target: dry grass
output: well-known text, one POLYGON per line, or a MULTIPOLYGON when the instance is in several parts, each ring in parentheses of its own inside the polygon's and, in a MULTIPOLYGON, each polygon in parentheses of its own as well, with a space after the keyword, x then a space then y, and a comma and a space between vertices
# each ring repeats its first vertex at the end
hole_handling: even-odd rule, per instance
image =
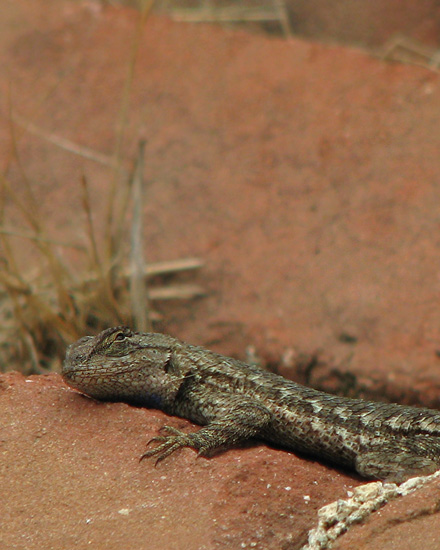
MULTIPOLYGON (((122 192, 128 196, 123 211, 118 211, 119 217, 117 232, 112 226, 104 238, 96 236, 88 183, 84 177, 82 181, 82 205, 86 239, 85 244, 72 244, 62 243, 47 236, 31 186, 26 187, 27 200, 20 199, 5 176, 0 174, 0 317, 2 321, 0 344, 2 362, 0 370, 17 369, 27 373, 57 369, 64 355, 66 345, 85 334, 94 333, 112 325, 127 324, 141 330, 151 330, 153 323, 161 317, 151 305, 160 300, 189 299, 205 294, 198 284, 178 282, 179 275, 199 269, 202 265, 201 260, 189 258, 165 262, 147 264, 142 256, 145 246, 142 241, 143 232, 142 167, 143 150, 141 146, 133 176, 128 179, 122 192), (35 251, 29 255, 37 259, 24 272, 17 257, 17 237, 29 242, 35 251), (18 209, 25 223, 23 227, 11 229, 6 226, 6 202, 18 209), (122 236, 131 234, 128 255, 122 251, 128 241, 122 236), (75 254, 60 254, 60 249, 74 249, 75 254), (86 266, 78 272, 78 254, 84 259, 80 264, 86 266), (166 278, 168 284, 160 285, 161 278, 166 278), (157 285, 152 286, 147 283, 154 279, 157 285), (104 247, 98 246, 97 242, 104 242, 104 247), (132 220, 128 227, 128 216, 132 220), (66 257, 73 260, 68 264, 66 257)), ((115 213, 112 209, 111 218, 117 220, 115 213)), ((113 204, 121 204, 118 199, 113 204)))
POLYGON ((203 263, 197 259, 186 259, 147 264, 143 256, 146 247, 143 242, 143 208, 145 189, 143 180, 144 146, 140 143, 131 175, 124 167, 121 156, 126 128, 127 113, 135 63, 141 34, 152 6, 152 0, 142 2, 138 28, 133 40, 120 113, 114 157, 110 159, 99 153, 81 148, 75 144, 48 134, 14 114, 10 103, 11 153, 0 177, 0 317, 1 321, 0 342, 0 370, 16 369, 26 373, 39 373, 58 369, 65 353, 66 345, 85 334, 95 333, 109 326, 125 323, 141 330, 150 330, 154 321, 160 317, 152 306, 157 300, 190 299, 204 293, 198 285, 175 282, 179 274, 199 269, 203 263), (113 178, 106 197, 104 232, 98 234, 94 224, 94 213, 87 180, 84 176, 81 182, 85 243, 63 243, 48 234, 32 185, 21 165, 18 144, 21 136, 27 130, 58 147, 113 167, 113 178), (20 195, 8 177, 12 165, 19 171, 22 183, 20 195), (19 238, 29 250, 28 258, 34 258, 33 263, 22 268, 23 250, 16 246, 19 238), (153 278, 160 284, 152 287, 148 283, 153 278), (159 279, 165 276, 167 284, 162 286, 159 279), (129 248, 125 237, 131 235, 129 248))

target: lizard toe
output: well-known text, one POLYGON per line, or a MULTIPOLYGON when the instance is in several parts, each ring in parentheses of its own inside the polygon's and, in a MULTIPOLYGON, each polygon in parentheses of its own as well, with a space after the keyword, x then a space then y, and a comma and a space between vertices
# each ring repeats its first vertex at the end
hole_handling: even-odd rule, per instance
POLYGON ((194 447, 193 439, 190 434, 186 434, 175 428, 168 426, 163 426, 160 431, 164 431, 172 434, 173 435, 161 436, 157 436, 148 441, 147 446, 153 443, 159 443, 155 448, 148 450, 140 457, 140 461, 145 458, 156 457, 156 465, 177 450, 183 447, 194 447))

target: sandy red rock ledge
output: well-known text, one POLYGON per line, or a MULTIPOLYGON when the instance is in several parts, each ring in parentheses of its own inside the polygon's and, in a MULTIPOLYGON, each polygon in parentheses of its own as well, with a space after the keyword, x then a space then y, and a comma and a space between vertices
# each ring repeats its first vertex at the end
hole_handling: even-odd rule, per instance
MULTIPOLYGON (((203 344, 225 354, 243 357, 246 346, 252 343, 264 359, 277 363, 286 348, 311 353, 321 349, 327 360, 323 368, 313 373, 309 382, 331 390, 347 379, 371 395, 439 407, 440 280, 439 263, 440 86, 438 73, 420 68, 386 63, 358 50, 225 30, 218 27, 177 24, 156 15, 149 20, 140 49, 131 98, 125 146, 126 158, 132 158, 139 138, 147 138, 146 178, 149 183, 145 231, 149 261, 195 256, 207 261, 198 281, 210 292, 207 298, 193 303, 166 307, 162 329, 190 342, 203 344)), ((299 549, 316 523, 316 510, 341 497, 361 481, 320 463, 262 445, 233 450, 207 461, 186 450, 159 467, 137 462, 146 442, 164 422, 191 428, 187 422, 122 404, 99 404, 68 390, 57 375, 32 377, 9 374, 0 378, 1 460, 0 548, 204 549, 230 548, 299 549)), ((4 170, 11 150, 9 96, 16 112, 45 131, 111 156, 136 15, 132 10, 96 4, 30 0, 4 3, 0 25, 0 161, 4 170)), ((111 175, 107 168, 61 149, 30 133, 17 137, 19 158, 38 198, 49 233, 66 242, 78 242, 84 221, 80 205, 80 178, 84 173, 90 183, 97 227, 102 221, 104 197, 111 175)), ((437 491, 426 487, 422 493, 391 503, 337 544, 355 536, 357 549, 379 540, 374 548, 436 548, 437 491)), ((21 169, 13 162, 7 175, 18 194, 23 188, 21 169)), ((30 258, 24 241, 13 242, 26 274, 30 258)), ((72 253, 60 250, 68 262, 72 253)))

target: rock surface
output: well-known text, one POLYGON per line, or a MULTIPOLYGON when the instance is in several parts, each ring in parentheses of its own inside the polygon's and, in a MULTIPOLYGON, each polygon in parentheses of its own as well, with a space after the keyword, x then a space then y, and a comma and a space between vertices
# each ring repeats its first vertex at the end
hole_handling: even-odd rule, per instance
POLYGON ((184 449, 156 467, 148 460, 138 462, 147 442, 165 424, 191 430, 191 424, 181 419, 170 418, 160 412, 136 408, 123 404, 98 403, 66 387, 59 375, 25 377, 15 373, 0 376, 0 416, 2 420, 0 468, 2 483, 0 547, 5 548, 56 548, 157 549, 268 548, 299 548, 306 542, 308 530, 315 520, 317 510, 331 498, 342 498, 361 481, 328 466, 259 444, 229 451, 210 459, 197 458, 193 451, 184 449))
POLYGON ((440 506, 439 491, 440 485, 438 477, 435 481, 409 495, 389 502, 386 506, 370 516, 368 520, 357 526, 353 526, 348 533, 341 537, 333 546, 333 550, 347 550, 355 547, 360 550, 392 550, 396 548, 404 550, 435 550, 439 548, 440 534, 440 526, 438 520, 440 506))
MULTIPOLYGON (((205 26, 178 24, 153 16, 147 24, 137 60, 123 151, 127 159, 134 154, 139 138, 147 138, 146 178, 149 182, 146 210, 147 259, 153 261, 196 255, 207 262, 199 282, 209 290, 209 297, 190 305, 164 308, 163 331, 242 359, 249 343, 270 363, 280 365, 282 356, 323 353, 323 359, 306 372, 296 372, 286 360, 281 373, 324 389, 439 407, 440 280, 439 257, 440 83, 436 71, 387 63, 358 51, 205 26)), ((2 482, 0 546, 7 548, 239 548, 300 548, 316 525, 318 509, 353 490, 361 481, 326 465, 261 445, 232 450, 209 460, 198 459, 187 449, 157 468, 137 461, 146 443, 164 422, 193 429, 187 422, 122 404, 98 404, 67 389, 57 375, 25 379, 16 373, 1 376, 0 410, 2 421, 0 466, 2 482)), ((92 2, 32 1, 4 3, 0 20, 0 163, 16 193, 25 195, 24 174, 30 180, 49 233, 66 242, 78 242, 84 223, 79 182, 84 173, 90 183, 96 224, 101 228, 111 171, 106 166, 67 151, 62 138, 111 158, 137 16, 133 11, 92 2), (23 120, 33 123, 30 133, 23 131, 23 120)), ((436 490, 428 488, 392 502, 336 542, 382 546, 433 548, 438 535, 436 490)), ((25 275, 29 270, 30 253, 25 241, 13 240, 25 275)), ((60 249, 66 260, 77 259, 67 248, 60 249)), ((13 211, 8 221, 12 226, 20 217, 13 211)))
MULTIPOLYGON (((128 158, 135 154, 138 138, 147 138, 146 175, 148 186, 145 234, 149 261, 198 256, 207 262, 200 282, 209 290, 209 297, 190 306, 165 308, 163 330, 191 342, 203 344, 225 354, 243 357, 246 346, 253 344, 267 362, 278 365, 284 351, 325 352, 325 360, 303 374, 303 382, 329 390, 433 406, 439 405, 440 385, 438 347, 440 340, 438 207, 440 200, 440 134, 439 129, 440 87, 438 74, 429 70, 383 62, 358 51, 225 30, 217 27, 178 24, 152 16, 145 29, 133 82, 124 151, 128 158)), ((98 163, 65 150, 62 138, 110 158, 137 15, 128 9, 109 7, 101 10, 98 3, 33 2, 9 4, 1 23, 0 62, 4 68, 0 83, 3 92, 0 159, 16 192, 24 188, 23 171, 12 161, 15 149, 37 196, 41 194, 40 215, 56 239, 77 243, 86 226, 81 201, 81 177, 85 174, 90 184, 96 226, 101 229, 112 171, 98 163), (15 133, 11 135, 11 108, 15 114, 15 133), (23 131, 23 119, 32 123, 31 132, 23 131)), ((24 240, 16 238, 16 250, 25 272, 29 269, 29 253, 24 240)), ((67 262, 73 254, 68 248, 59 249, 67 262)), ((298 377, 302 374, 286 368, 282 374, 298 377)))
MULTIPOLYGON (((0 547, 5 548, 56 548, 60 550, 72 548, 141 549, 211 550, 224 548, 299 549, 306 545, 311 531, 318 526, 318 511, 333 502, 338 507, 355 493, 373 499, 380 483, 363 484, 359 478, 325 464, 255 442, 240 448, 230 450, 209 459, 197 458, 192 450, 187 449, 175 454, 156 467, 151 460, 139 461, 147 441, 165 424, 187 430, 197 429, 186 420, 168 417, 161 412, 132 407, 121 403, 99 403, 67 387, 57 374, 25 378, 19 373, 0 374, 0 416, 2 420, 0 466, 2 485, 0 547)), ((410 494, 390 501, 383 500, 362 517, 361 525, 347 523, 349 532, 336 539, 335 548, 390 548, 434 549, 439 536, 437 516, 440 502, 438 480, 410 494)), ((331 548, 328 544, 311 545, 308 550, 331 548)), ((311 541, 328 540, 325 536, 313 536, 311 541)))

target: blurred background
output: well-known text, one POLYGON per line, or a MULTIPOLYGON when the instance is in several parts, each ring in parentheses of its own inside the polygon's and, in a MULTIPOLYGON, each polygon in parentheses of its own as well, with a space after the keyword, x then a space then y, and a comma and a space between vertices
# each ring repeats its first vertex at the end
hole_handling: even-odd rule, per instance
POLYGON ((27 374, 59 370, 68 343, 118 323, 144 330, 163 331, 226 354, 252 360, 302 382, 342 394, 439 406, 440 314, 439 211, 440 5, 438 1, 315 0, 217 1, 108 2, 93 0, 25 0, 3 2, 0 24, 0 173, 1 179, 0 288, 1 294, 0 369, 17 369, 27 374))

